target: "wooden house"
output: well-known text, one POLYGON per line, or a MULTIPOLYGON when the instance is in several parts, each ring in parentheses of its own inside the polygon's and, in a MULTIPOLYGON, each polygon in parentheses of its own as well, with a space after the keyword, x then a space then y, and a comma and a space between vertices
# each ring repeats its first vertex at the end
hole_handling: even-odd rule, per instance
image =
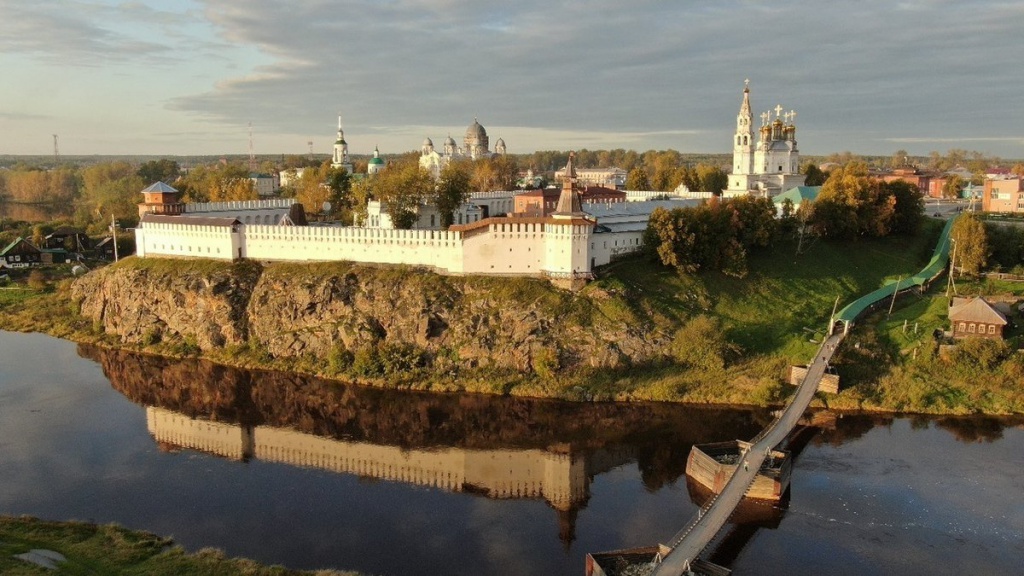
POLYGON ((4 248, 0 253, 0 267, 15 268, 21 268, 35 266, 39 266, 42 261, 42 257, 41 250, 23 237, 19 237, 4 248))
POLYGON ((1008 322, 1006 315, 981 297, 977 297, 969 299, 954 299, 948 313, 951 324, 952 338, 979 337, 997 339, 1003 339, 1008 322))

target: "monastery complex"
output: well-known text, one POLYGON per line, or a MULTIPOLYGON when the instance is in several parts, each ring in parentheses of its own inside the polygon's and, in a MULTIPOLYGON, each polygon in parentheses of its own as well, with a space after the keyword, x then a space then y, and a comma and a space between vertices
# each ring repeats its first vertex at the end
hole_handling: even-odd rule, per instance
MULTIPOLYGON (((417 266, 452 275, 476 274, 544 277, 565 288, 577 288, 593 276, 594 269, 640 249, 650 215, 655 209, 693 206, 712 193, 683 193, 675 194, 582 187, 572 153, 561 175, 561 190, 476 192, 455 212, 456 223, 446 231, 439 228, 440 217, 430 206, 422 206, 413 230, 394 229, 381 203, 370 202, 363 226, 308 224, 291 199, 199 204, 182 204, 178 190, 159 182, 144 190, 136 236, 136 248, 138 257, 197 257, 227 260, 250 259, 269 261, 340 261, 417 266)), ((734 147, 734 166, 725 195, 757 194, 770 196, 803 183, 795 138, 794 113, 789 112, 770 121, 770 113, 763 114, 759 142, 754 145, 748 86, 743 94, 734 147)), ((458 157, 479 158, 491 154, 485 129, 476 121, 468 128, 462 149, 448 136, 442 155, 435 151, 429 138, 422 144, 420 166, 436 176, 444 165, 458 157)), ((352 170, 340 119, 332 166, 352 170)), ((382 170, 385 164, 376 150, 369 167, 371 172, 382 170)), ((505 144, 499 138, 495 153, 504 154, 505 144)), ((606 182, 620 179, 622 174, 611 174, 606 182)))

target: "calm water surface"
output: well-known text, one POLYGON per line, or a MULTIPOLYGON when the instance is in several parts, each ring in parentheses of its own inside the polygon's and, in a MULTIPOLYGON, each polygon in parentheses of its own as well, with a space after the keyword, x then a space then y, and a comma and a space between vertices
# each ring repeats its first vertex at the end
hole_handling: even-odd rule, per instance
MULTIPOLYGON (((108 522, 171 536, 188 549, 216 546, 231 554, 296 568, 348 568, 374 574, 582 574, 585 553, 666 541, 693 514, 704 495, 685 481, 685 457, 693 443, 752 437, 772 416, 764 411, 707 409, 662 405, 576 404, 464 395, 431 395, 370 390, 288 375, 233 370, 201 362, 179 362, 91 349, 43 336, 0 332, 0 513, 108 522)), ((953 419, 848 416, 822 419, 822 428, 805 431, 798 444, 788 508, 748 506, 739 511, 711 558, 741 574, 1020 574, 1024 553, 1024 429, 1019 422, 989 418, 953 419)))

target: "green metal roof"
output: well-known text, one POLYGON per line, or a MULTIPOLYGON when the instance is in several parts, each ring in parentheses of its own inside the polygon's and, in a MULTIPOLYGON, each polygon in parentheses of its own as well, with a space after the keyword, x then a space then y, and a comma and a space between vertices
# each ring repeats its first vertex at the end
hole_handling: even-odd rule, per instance
POLYGON ((948 220, 943 230, 929 263, 918 273, 901 281, 892 281, 880 288, 852 302, 839 311, 835 319, 851 323, 857 318, 869 307, 879 301, 891 297, 897 291, 924 284, 931 281, 945 269, 949 258, 950 237, 953 224, 959 214, 948 220))
POLYGON ((803 201, 808 201, 812 202, 816 199, 820 192, 821 186, 799 186, 790 189, 774 197, 773 202, 777 204, 782 204, 787 198, 795 205, 800 205, 803 201))

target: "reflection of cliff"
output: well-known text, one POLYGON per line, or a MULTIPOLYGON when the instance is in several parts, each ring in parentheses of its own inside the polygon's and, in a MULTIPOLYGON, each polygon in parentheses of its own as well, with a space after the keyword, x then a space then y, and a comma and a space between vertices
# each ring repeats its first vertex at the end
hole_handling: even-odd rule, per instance
POLYGON ((626 454, 637 461, 646 485, 653 488, 676 481, 685 471, 685 460, 691 444, 729 437, 752 437, 771 417, 766 411, 698 408, 667 404, 570 403, 544 400, 479 395, 414 393, 359 387, 297 375, 239 370, 197 360, 175 360, 83 346, 79 353, 100 363, 112 386, 136 403, 163 408, 206 420, 290 429, 321 437, 410 449, 536 450, 577 454, 626 454))

